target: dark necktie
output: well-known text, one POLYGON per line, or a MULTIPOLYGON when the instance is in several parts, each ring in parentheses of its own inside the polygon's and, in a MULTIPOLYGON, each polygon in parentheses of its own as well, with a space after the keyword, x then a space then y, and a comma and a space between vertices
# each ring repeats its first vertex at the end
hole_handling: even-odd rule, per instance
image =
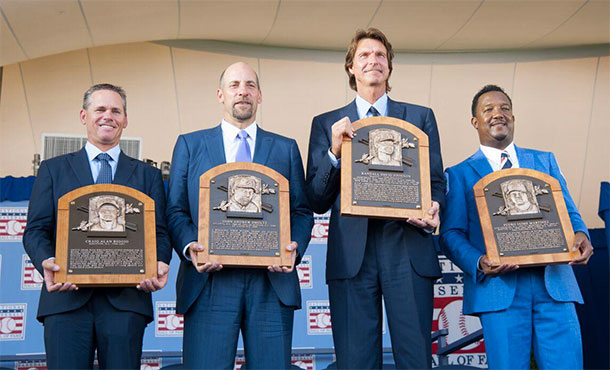
POLYGON ((512 168, 512 163, 509 158, 508 153, 504 152, 502 152, 501 155, 501 169, 505 169, 512 168))
POLYGON ((245 130, 241 130, 237 135, 240 140, 236 155, 235 162, 252 162, 251 152, 249 144, 247 140, 249 136, 245 130))
POLYGON ((112 158, 108 154, 104 153, 100 153, 96 158, 99 160, 101 165, 99 173, 95 183, 98 184, 112 184, 112 170, 109 162, 112 158))
POLYGON ((368 112, 372 117, 380 116, 380 114, 378 110, 373 106, 371 106, 368 112))

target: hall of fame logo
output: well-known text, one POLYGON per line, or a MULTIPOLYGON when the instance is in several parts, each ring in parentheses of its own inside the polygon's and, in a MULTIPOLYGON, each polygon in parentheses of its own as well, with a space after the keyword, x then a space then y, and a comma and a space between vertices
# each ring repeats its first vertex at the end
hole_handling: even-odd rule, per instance
POLYGON ((315 370, 315 358, 313 354, 304 353, 302 354, 292 354, 291 359, 291 364, 301 369, 306 370, 315 370))
POLYGON ((328 233, 330 218, 330 211, 323 214, 314 214, 314 225, 312 229, 311 239, 311 243, 326 243, 328 237, 328 233))
MULTIPOLYGON (((444 256, 438 256, 442 271, 442 277, 435 282, 434 291, 434 301, 433 322, 432 331, 443 329, 448 329, 447 342, 450 344, 482 328, 479 319, 474 316, 464 315, 462 311, 463 295, 463 285, 464 275, 463 271, 444 256)), ((463 348, 462 350, 455 352, 455 354, 470 353, 485 353, 484 342, 481 340, 463 348)), ((437 349, 437 343, 435 342, 432 350, 434 354, 437 349)))
POLYGON ((161 357, 156 357, 154 358, 142 358, 141 361, 140 370, 157 370, 161 369, 162 365, 162 361, 161 357))
POLYGON ((177 305, 172 301, 157 301, 155 306, 156 310, 155 329, 155 337, 180 337, 183 335, 184 323, 183 315, 176 314, 175 306, 177 305))
POLYGON ((300 289, 312 289, 313 285, 312 278, 312 258, 309 254, 302 257, 300 264, 297 267, 297 272, 300 284, 300 289))
POLYGON ((42 360, 26 360, 22 361, 19 361, 15 362, 15 370, 47 370, 47 366, 46 361, 42 360))
POLYGON ((35 269, 28 255, 23 253, 22 257, 21 290, 39 290, 41 287, 43 282, 43 278, 41 274, 35 269))
POLYGON ((327 335, 332 333, 332 328, 330 311, 329 300, 324 301, 307 301, 308 335, 327 335))
POLYGON ((23 303, 17 304, 0 304, 0 341, 24 340, 25 336, 26 312, 27 304, 23 303))
POLYGON ((27 216, 27 207, 2 207, 0 210, 0 242, 7 241, 21 241, 26 224, 27 216))

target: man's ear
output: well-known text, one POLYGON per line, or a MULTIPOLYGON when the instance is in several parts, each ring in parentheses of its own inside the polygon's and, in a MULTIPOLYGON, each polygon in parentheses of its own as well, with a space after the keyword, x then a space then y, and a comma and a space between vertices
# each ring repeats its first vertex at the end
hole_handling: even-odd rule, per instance
POLYGON ((83 109, 81 109, 79 114, 81 121, 81 122, 84 126, 86 123, 86 116, 87 112, 83 109))
POLYGON ((476 117, 472 117, 471 119, 471 123, 474 128, 478 130, 478 124, 479 124, 477 119, 476 117))

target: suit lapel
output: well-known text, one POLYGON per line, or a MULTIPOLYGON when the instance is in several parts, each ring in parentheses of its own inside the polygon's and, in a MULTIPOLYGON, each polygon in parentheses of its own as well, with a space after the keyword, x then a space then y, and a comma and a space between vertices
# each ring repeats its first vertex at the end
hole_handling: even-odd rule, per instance
POLYGON ((207 150, 208 157, 210 162, 210 168, 214 167, 218 165, 226 163, 224 144, 221 126, 219 125, 212 130, 210 134, 202 136, 205 143, 207 150))
POLYGON ((70 156, 67 159, 75 174, 80 186, 85 186, 90 185, 94 183, 92 176, 90 167, 89 162, 85 148, 84 147, 79 151, 74 153, 70 156))
POLYGON ((136 164, 134 163, 135 159, 131 158, 126 155, 121 151, 114 178, 112 183, 122 185, 128 185, 128 182, 136 167, 136 164))
POLYGON ((533 154, 529 151, 525 149, 520 148, 515 145, 515 149, 519 163, 519 167, 521 168, 536 169, 535 162, 533 154))
POLYGON ((472 156, 471 156, 468 162, 471 167, 478 173, 481 178, 493 172, 493 170, 490 165, 487 159, 480 149, 472 156))
POLYGON ((341 109, 340 115, 341 117, 342 118, 346 116, 350 119, 351 122, 354 122, 360 119, 358 113, 356 104, 354 99, 351 103, 341 109))
POLYGON ((258 127, 256 137, 255 150, 253 160, 253 162, 265 165, 268 161, 272 146, 273 142, 272 136, 267 132, 258 127))
POLYGON ((401 119, 406 120, 406 107, 388 98, 387 107, 387 116, 401 119))

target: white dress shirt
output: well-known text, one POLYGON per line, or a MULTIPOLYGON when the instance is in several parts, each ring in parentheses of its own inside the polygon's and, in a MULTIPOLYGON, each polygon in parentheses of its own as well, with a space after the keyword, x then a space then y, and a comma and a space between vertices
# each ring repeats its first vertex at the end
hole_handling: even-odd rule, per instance
POLYGON ((501 161, 501 157, 502 153, 507 153, 508 157, 512 164, 512 168, 519 168, 519 164, 518 159, 516 154, 514 142, 512 142, 503 150, 498 149, 488 146, 480 145, 481 150, 487 159, 491 167, 494 172, 500 170, 502 166, 501 161))
MULTIPOLYGON (((221 125, 226 162, 229 163, 235 162, 236 155, 239 147, 240 141, 238 135, 241 130, 223 119, 221 125)), ((251 159, 253 159, 255 148, 257 130, 257 126, 256 122, 254 122, 244 129, 249 135, 247 139, 246 139, 250 147, 251 159)))

